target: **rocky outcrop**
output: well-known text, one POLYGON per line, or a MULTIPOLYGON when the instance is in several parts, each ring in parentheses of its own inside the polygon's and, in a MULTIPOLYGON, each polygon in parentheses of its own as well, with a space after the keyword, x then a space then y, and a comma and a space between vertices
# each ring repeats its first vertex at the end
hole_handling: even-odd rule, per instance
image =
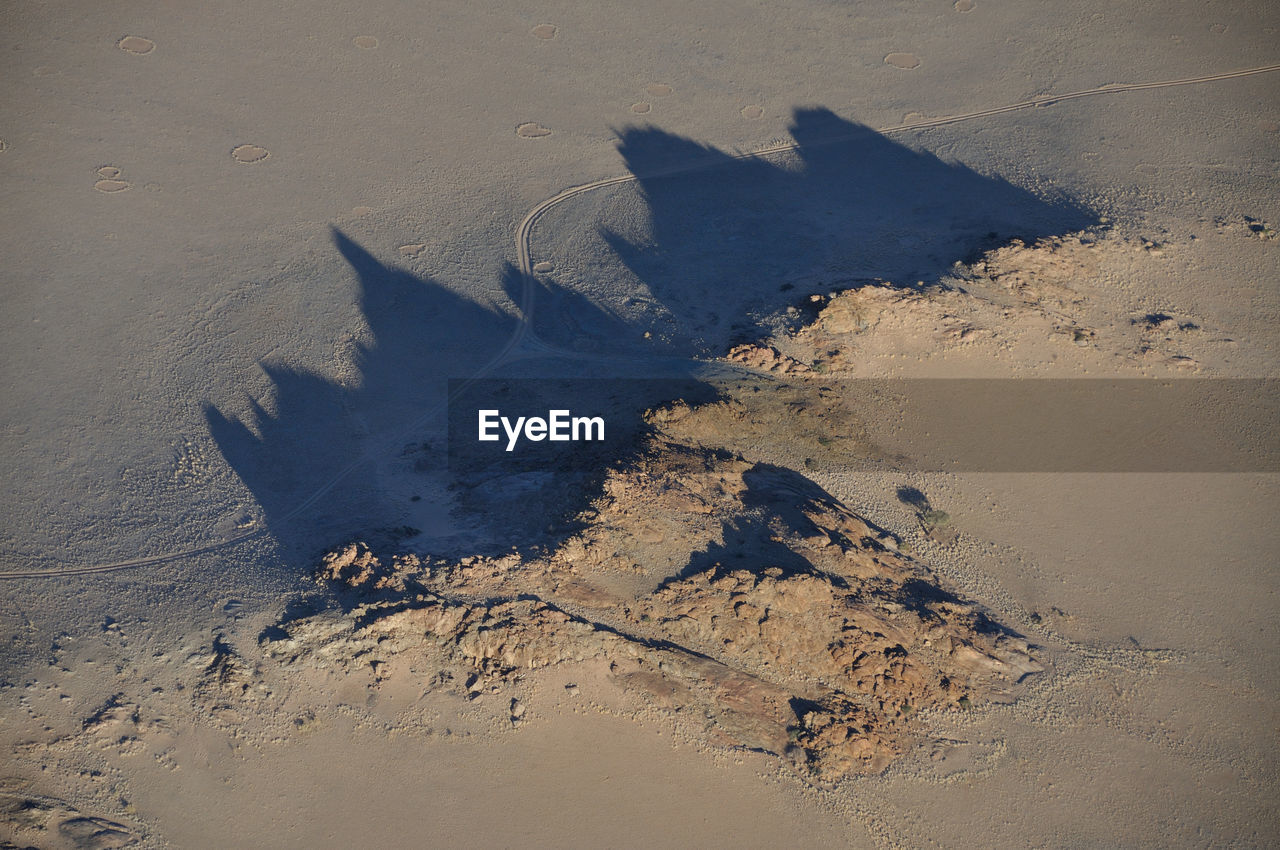
POLYGON ((550 665, 592 658, 606 660, 616 682, 659 709, 707 718, 707 741, 775 753, 821 781, 879 771, 912 745, 923 710, 954 710, 1012 697, 1024 676, 1040 670, 1033 648, 939 585, 922 565, 893 550, 893 537, 871 526, 807 479, 787 469, 752 463, 724 453, 654 440, 637 461, 610 473, 579 534, 539 557, 469 558, 449 563, 410 556, 381 557, 359 543, 325 557, 316 578, 341 604, 281 623, 266 649, 281 662, 363 667, 383 679, 397 655, 427 656, 472 691, 550 665))

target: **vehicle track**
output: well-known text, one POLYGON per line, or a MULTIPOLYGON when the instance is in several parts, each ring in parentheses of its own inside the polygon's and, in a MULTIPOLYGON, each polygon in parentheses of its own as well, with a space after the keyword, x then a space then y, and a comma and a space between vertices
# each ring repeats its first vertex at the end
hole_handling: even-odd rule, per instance
MULTIPOLYGON (((516 330, 495 357, 457 388, 454 395, 513 359, 534 356, 600 360, 599 356, 560 349, 538 340, 532 327, 537 283, 533 268, 532 235, 535 225, 550 209, 587 192, 640 180, 695 172, 723 165, 723 161, 677 166, 640 175, 631 174, 606 178, 566 189, 534 206, 520 221, 514 234, 517 260, 523 283, 516 330), (516 351, 523 345, 532 350, 522 355, 516 351)), ((1008 105, 881 128, 874 132, 884 135, 943 126, 1038 107, 1049 107, 1065 101, 1108 94, 1169 88, 1217 82, 1280 71, 1280 63, 1218 74, 1143 83, 1113 84, 1061 94, 1041 96, 1008 105)), ((79 567, 30 570, 0 570, 0 581, 96 574, 157 565, 222 550, 266 535, 270 529, 264 527, 199 547, 123 561, 79 567)), ((410 424, 362 453, 276 522, 287 522, 304 512, 365 462, 385 450, 386 445, 434 418, 449 405, 452 395, 434 405, 410 424)), ((844 134, 802 145, 796 141, 730 155, 734 160, 748 160, 806 148, 822 147, 850 140, 854 134, 844 134)), ((646 363, 650 358, 611 358, 646 363)))

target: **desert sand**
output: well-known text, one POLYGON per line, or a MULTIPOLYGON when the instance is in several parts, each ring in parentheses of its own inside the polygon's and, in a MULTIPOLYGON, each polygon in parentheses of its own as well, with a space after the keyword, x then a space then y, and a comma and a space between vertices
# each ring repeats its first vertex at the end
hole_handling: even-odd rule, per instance
POLYGON ((4 180, 0 557, 0 844, 6 847, 448 846, 1193 847, 1275 845, 1280 447, 1275 428, 1280 357, 1280 13, 1264 2, 1058 4, 988 0, 891 4, 406 4, 377 0, 353 8, 14 4, 6 14, 0 160, 4 180), (467 442, 477 404, 497 397, 607 411, 609 440, 574 450, 485 455, 467 442), (1015 396, 1027 424, 982 418, 1015 396))

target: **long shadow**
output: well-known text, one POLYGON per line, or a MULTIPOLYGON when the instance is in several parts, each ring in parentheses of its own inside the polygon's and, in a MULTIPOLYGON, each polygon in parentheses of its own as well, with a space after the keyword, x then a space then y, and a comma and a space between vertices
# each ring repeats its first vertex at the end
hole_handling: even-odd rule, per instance
MULTIPOLYGON (((508 548, 537 533, 568 534, 561 520, 590 502, 602 469, 629 456, 643 431, 635 420, 646 408, 691 392, 688 373, 672 367, 669 355, 721 354, 730 342, 769 332, 771 318, 802 296, 879 278, 905 285, 934 284, 957 262, 1016 236, 1027 240, 1084 227, 1092 222, 1087 210, 1067 200, 1046 200, 1000 179, 898 143, 823 109, 797 110, 791 131, 800 148, 790 157, 736 159, 723 151, 653 128, 630 128, 619 133, 619 151, 634 174, 649 220, 646 238, 625 237, 604 223, 599 230, 599 249, 642 284, 671 318, 649 346, 647 326, 604 297, 559 283, 552 274, 530 280, 508 265, 500 283, 518 304, 525 285, 537 288, 536 331, 543 340, 581 352, 624 352, 634 360, 629 376, 656 377, 644 352, 667 355, 662 373, 678 380, 668 394, 652 385, 614 395, 635 439, 599 447, 585 473, 580 457, 560 479, 549 479, 528 465, 477 456, 460 477, 445 464, 445 431, 424 429, 391 446, 389 441, 448 397, 447 377, 468 377, 500 351, 517 326, 513 317, 475 303, 438 283, 383 263, 340 231, 333 231, 334 247, 357 274, 360 309, 372 340, 358 351, 359 381, 349 385, 280 364, 263 365, 274 386, 273 398, 237 418, 207 404, 207 421, 219 448, 261 506, 269 531, 298 562, 309 565, 318 550, 353 535, 383 528, 389 536, 409 536, 455 506, 498 548, 508 548)), ((572 375, 615 380, 623 376, 621 360, 589 362, 550 359, 514 361, 503 374, 521 380, 572 375)), ((602 395, 586 384, 565 391, 555 404, 588 406, 602 395)), ((707 558, 739 560, 732 552, 710 552, 707 558)))
MULTIPOLYGON (((336 249, 355 272, 359 286, 358 307, 372 338, 356 352, 359 382, 349 387, 325 377, 280 365, 263 364, 275 390, 269 407, 253 401, 244 420, 227 416, 210 403, 204 407, 209 428, 224 457, 256 498, 270 533, 283 545, 287 559, 311 559, 316 551, 351 533, 383 530, 392 537, 412 534, 412 515, 440 506, 404 504, 411 496, 389 492, 378 471, 386 442, 445 398, 448 377, 466 374, 497 352, 514 331, 514 319, 462 297, 434 281, 385 264, 336 228, 332 234, 336 249), (329 490, 300 512, 295 510, 316 492, 332 484, 329 490)), ((408 438, 409 452, 402 465, 423 473, 443 467, 443 439, 424 431, 408 438), (439 454, 439 463, 423 454, 439 454)))
MULTIPOLYGON (((618 149, 637 181, 650 220, 644 236, 625 236, 605 223, 600 234, 622 264, 667 311, 660 333, 677 350, 705 355, 762 332, 762 321, 804 296, 881 280, 904 286, 933 285, 957 263, 1017 237, 1027 241, 1096 224, 1088 210, 1067 199, 1045 199, 1005 180, 912 148, 822 108, 796 109, 790 131, 799 148, 795 152, 770 158, 736 159, 730 154, 650 126, 620 130, 618 149)), ((550 315, 540 323, 539 332, 567 343, 550 315)))

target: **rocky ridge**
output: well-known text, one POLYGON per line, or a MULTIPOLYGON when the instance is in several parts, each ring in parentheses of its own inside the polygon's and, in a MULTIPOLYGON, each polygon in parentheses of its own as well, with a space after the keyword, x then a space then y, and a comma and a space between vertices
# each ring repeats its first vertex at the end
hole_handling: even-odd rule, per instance
POLYGON ((895 541, 795 472, 654 438, 639 461, 610 473, 581 533, 537 556, 476 557, 448 563, 414 555, 383 556, 358 542, 326 555, 315 576, 336 604, 322 611, 285 619, 263 642, 268 655, 282 663, 371 668, 376 684, 394 674, 396 655, 428 656, 447 680, 471 694, 558 663, 595 659, 607 663, 613 682, 662 710, 701 722, 708 742, 778 754, 818 781, 879 772, 912 745, 921 712, 962 709, 1012 697, 1025 676, 1043 670, 1033 647, 991 622, 978 607, 947 592, 922 565, 895 550, 895 541))

